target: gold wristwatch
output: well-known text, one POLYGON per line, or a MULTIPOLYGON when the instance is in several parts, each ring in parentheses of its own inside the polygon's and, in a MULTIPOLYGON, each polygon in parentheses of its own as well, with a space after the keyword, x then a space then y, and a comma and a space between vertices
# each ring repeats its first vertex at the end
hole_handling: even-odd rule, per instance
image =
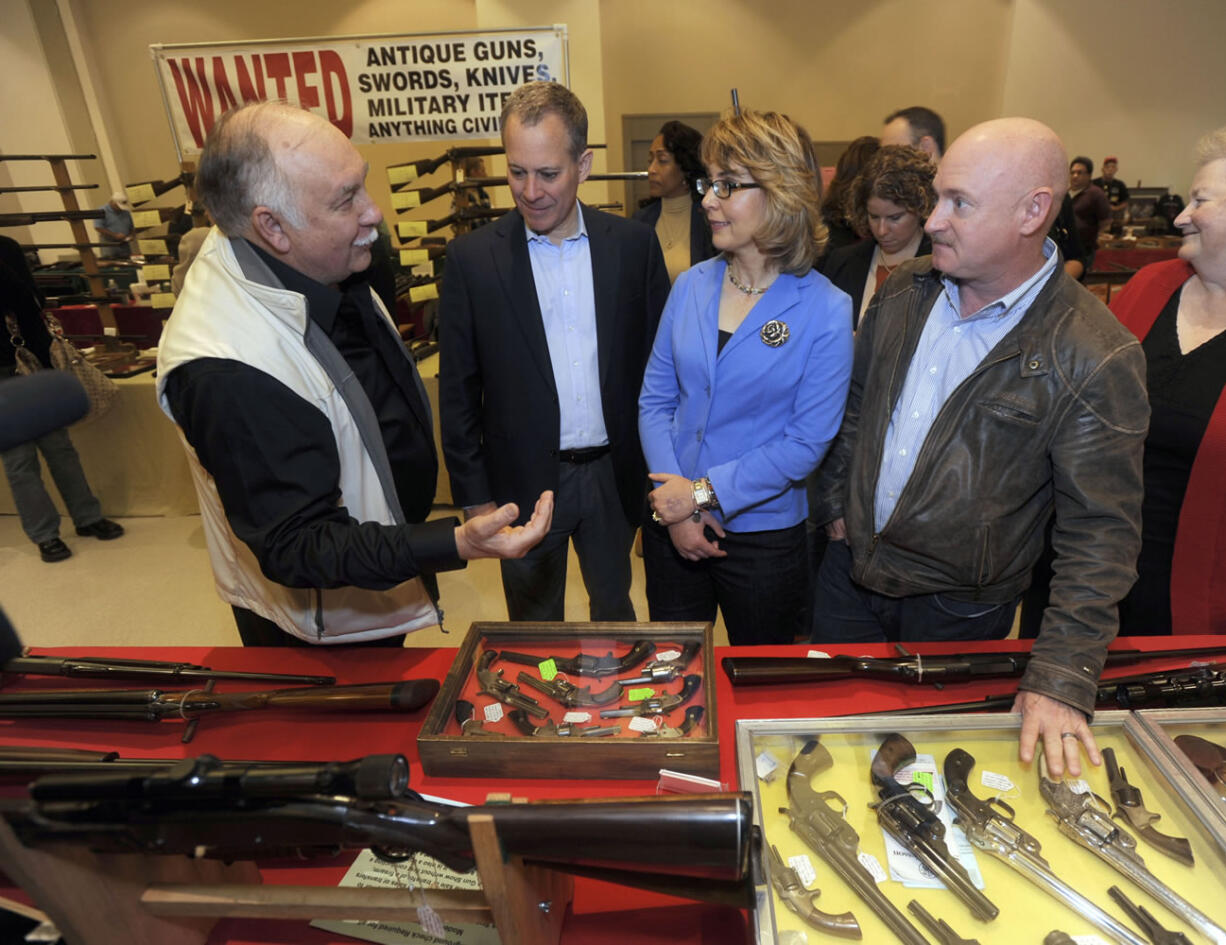
POLYGON ((692 492, 697 516, 700 511, 720 508, 719 503, 710 480, 706 476, 692 481, 692 492))

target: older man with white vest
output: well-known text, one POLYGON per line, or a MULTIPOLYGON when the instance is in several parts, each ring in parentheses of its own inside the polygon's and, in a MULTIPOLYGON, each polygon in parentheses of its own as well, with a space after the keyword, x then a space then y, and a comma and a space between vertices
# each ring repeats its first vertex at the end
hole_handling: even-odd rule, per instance
POLYGON ((222 115, 205 144, 197 174, 198 194, 216 223, 193 264, 159 347, 158 395, 162 408, 180 427, 195 481, 218 592, 232 607, 245 645, 330 644, 368 641, 400 646, 405 633, 439 622, 439 611, 419 576, 458 567, 476 557, 518 557, 540 540, 550 524, 553 495, 543 493, 527 525, 511 528, 519 512, 512 503, 460 525, 456 519, 427 521, 438 471, 429 405, 421 381, 387 313, 364 279, 381 214, 364 187, 367 165, 344 135, 317 115, 280 103, 257 103, 222 115))

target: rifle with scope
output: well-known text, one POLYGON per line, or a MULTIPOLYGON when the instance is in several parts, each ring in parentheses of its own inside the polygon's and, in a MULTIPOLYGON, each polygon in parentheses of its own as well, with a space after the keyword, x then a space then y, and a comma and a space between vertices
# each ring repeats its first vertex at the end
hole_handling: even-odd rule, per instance
POLYGON ((207 756, 186 759, 159 772, 47 776, 32 783, 26 798, 0 800, 0 813, 24 845, 38 847, 53 844, 83 845, 96 852, 175 854, 225 860, 336 855, 337 851, 370 848, 378 858, 397 863, 420 851, 461 872, 474 867, 474 855, 468 822, 474 814, 490 814, 504 853, 536 865, 680 895, 748 906, 750 841, 753 833, 749 795, 741 793, 547 801, 458 807, 428 802, 407 788, 408 766, 402 755, 373 756, 348 763, 343 774, 253 766, 237 777, 232 764, 207 756))

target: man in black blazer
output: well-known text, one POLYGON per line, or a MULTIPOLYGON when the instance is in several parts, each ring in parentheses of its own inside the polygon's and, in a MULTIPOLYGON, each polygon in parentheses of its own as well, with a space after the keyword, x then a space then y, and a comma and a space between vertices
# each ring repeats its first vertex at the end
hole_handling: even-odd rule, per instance
POLYGON ((646 475, 637 433, 637 400, 644 368, 670 286, 661 250, 650 227, 581 206, 576 190, 591 171, 592 152, 587 148, 587 116, 582 104, 565 86, 538 81, 517 89, 504 106, 501 126, 515 211, 449 244, 440 307, 440 411, 443 446, 454 497, 469 516, 518 497, 536 496, 545 488, 556 490, 552 529, 541 544, 520 561, 503 563, 503 584, 511 620, 563 620, 568 543, 573 538, 589 596, 592 620, 634 620, 630 596, 630 550, 636 525, 642 514, 646 475))

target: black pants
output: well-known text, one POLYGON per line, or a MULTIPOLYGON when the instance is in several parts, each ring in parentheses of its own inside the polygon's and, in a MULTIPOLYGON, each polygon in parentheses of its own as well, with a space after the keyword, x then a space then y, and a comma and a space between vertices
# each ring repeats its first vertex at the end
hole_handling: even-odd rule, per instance
POLYGON ((647 520, 642 528, 646 589, 651 621, 715 620, 717 609, 722 612, 731 645, 792 644, 805 633, 808 596, 806 530, 804 522, 785 529, 739 533, 728 531, 725 537, 706 536, 717 541, 728 556, 693 562, 680 557, 673 545, 666 528, 647 520))

